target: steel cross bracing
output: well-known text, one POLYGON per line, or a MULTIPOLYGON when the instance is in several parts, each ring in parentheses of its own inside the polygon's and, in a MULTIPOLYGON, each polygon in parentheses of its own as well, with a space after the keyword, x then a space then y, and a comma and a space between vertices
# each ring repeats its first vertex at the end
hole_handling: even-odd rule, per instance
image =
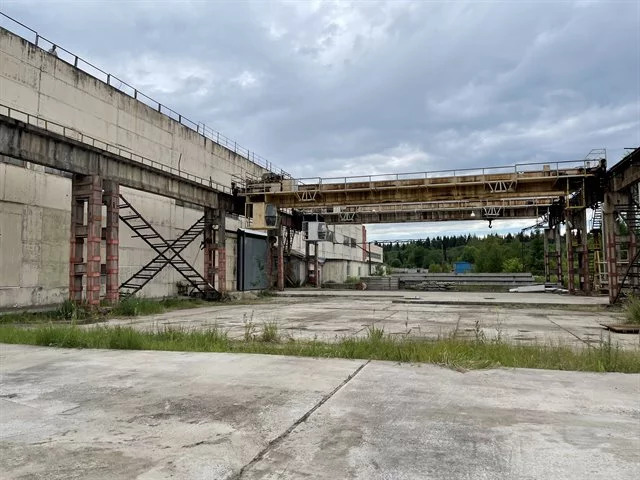
POLYGON ((120 218, 135 234, 156 251, 158 255, 144 266, 130 278, 120 285, 121 297, 131 296, 141 289, 159 273, 166 265, 170 264, 188 281, 192 288, 192 294, 208 298, 214 298, 220 295, 215 288, 198 273, 179 253, 204 231, 205 226, 204 217, 199 220, 174 241, 169 242, 162 237, 153 226, 146 221, 142 216, 121 194, 120 196, 122 202, 119 206, 120 212, 120 218))

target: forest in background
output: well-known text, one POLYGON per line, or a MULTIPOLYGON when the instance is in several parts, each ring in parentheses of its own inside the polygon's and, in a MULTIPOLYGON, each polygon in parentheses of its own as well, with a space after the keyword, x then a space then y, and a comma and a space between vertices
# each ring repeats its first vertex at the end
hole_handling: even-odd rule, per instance
POLYGON ((403 243, 383 244, 385 264, 391 267, 403 268, 424 268, 433 273, 453 271, 453 262, 466 261, 473 264, 473 271, 479 273, 506 273, 529 272, 535 275, 544 275, 544 243, 543 234, 538 230, 526 233, 500 235, 496 234, 480 237, 469 235, 435 237, 403 243))

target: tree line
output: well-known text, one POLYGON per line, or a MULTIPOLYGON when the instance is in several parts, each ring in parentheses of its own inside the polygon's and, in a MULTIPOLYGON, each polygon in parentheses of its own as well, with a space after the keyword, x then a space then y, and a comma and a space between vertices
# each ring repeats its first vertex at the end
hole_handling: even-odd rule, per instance
POLYGON ((383 244, 385 264, 391 267, 403 268, 423 268, 433 272, 445 272, 452 271, 454 262, 465 261, 473 264, 473 271, 480 273, 519 272, 530 272, 535 275, 544 275, 544 241, 542 233, 536 230, 530 233, 509 234, 503 235, 494 234, 483 237, 469 235, 445 236, 412 241, 404 243, 383 244))

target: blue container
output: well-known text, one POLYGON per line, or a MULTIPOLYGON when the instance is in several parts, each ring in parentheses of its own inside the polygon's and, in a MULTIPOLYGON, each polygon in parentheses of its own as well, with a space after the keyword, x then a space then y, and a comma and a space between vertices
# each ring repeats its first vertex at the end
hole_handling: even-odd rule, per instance
POLYGON ((454 262, 454 273, 457 274, 462 274, 471 272, 473 266, 471 263, 464 261, 460 261, 458 262, 454 262))

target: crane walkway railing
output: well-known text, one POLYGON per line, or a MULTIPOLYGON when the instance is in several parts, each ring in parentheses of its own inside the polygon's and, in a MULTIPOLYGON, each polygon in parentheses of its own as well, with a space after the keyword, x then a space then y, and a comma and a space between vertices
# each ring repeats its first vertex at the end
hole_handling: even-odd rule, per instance
POLYGON ((247 194, 261 193, 290 192, 310 190, 327 192, 362 189, 391 188, 399 186, 428 185, 433 186, 463 184, 490 184, 499 189, 507 189, 509 183, 524 180, 577 177, 584 177, 595 174, 592 172, 601 166, 604 158, 554 162, 520 163, 515 165, 478 168, 443 170, 419 172, 331 177, 308 177, 293 179, 286 179, 280 182, 280 189, 274 189, 274 184, 268 180, 247 180, 247 194))

